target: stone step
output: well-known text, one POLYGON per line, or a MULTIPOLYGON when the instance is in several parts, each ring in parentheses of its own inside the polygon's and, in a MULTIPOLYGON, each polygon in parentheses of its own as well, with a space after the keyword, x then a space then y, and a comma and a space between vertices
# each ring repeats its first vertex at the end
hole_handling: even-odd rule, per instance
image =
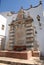
MULTIPOLYGON (((40 60, 39 57, 31 57, 30 60, 26 60, 18 59, 10 58, 4 57, 0 57, 0 63, 4 64, 8 65, 12 65, 16 63, 16 64, 20 64, 18 63, 23 64, 31 64, 32 65, 37 64, 39 63, 35 61, 37 60, 38 62, 40 60)), ((0 65, 1 65, 2 64, 0 64, 0 65)))
POLYGON ((9 65, 11 64, 0 63, 0 65, 9 65))
POLYGON ((6 65, 10 65, 11 63, 11 62, 4 60, 1 59, 0 61, 0 65, 2 64, 3 65, 3 64, 6 65))

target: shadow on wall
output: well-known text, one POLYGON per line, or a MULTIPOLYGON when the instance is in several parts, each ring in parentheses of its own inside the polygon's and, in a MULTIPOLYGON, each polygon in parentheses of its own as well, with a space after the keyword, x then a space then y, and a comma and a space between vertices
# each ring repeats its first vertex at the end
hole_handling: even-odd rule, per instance
POLYGON ((2 37, 1 44, 1 50, 5 50, 5 43, 6 37, 4 37, 3 39, 2 37))
POLYGON ((44 60, 44 54, 43 56, 42 52, 40 52, 40 59, 43 60, 44 60))

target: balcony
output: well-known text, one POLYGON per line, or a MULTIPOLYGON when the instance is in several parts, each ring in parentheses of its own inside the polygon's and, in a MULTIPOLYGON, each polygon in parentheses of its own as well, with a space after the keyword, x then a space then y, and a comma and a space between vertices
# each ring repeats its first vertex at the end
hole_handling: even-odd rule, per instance
POLYGON ((30 41, 26 40, 27 45, 28 44, 33 43, 33 40, 28 40, 30 41))
POLYGON ((26 46, 30 48, 30 46, 33 46, 33 43, 26 43, 26 46))
POLYGON ((29 41, 33 41, 35 39, 31 38, 28 38, 25 40, 29 41))
POLYGON ((11 29, 10 32, 14 32, 14 29, 11 29))
POLYGON ((12 29, 10 32, 11 33, 15 33, 12 29))
POLYGON ((31 31, 26 31, 26 33, 33 33, 33 30, 29 30, 31 31))
POLYGON ((25 28, 27 29, 33 29, 32 25, 31 27, 26 28, 28 27, 25 28))
POLYGON ((32 27, 32 24, 26 24, 27 29, 28 27, 32 27))
POLYGON ((9 37, 13 37, 15 36, 10 34, 9 37))
POLYGON ((34 37, 34 35, 32 34, 30 35, 26 35, 26 37, 34 37))
POLYGON ((29 27, 25 29, 26 31, 30 31, 35 29, 29 27))

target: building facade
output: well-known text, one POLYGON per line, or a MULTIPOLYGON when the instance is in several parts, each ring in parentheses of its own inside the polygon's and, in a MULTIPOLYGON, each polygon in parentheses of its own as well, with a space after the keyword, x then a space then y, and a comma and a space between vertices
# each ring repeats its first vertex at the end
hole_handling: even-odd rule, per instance
MULTIPOLYGON (((44 22, 43 22, 44 20, 43 20, 43 13, 42 12, 44 11, 42 10, 42 4, 40 0, 39 4, 36 6, 33 7, 33 6, 30 6, 30 8, 27 9, 23 9, 23 10, 25 14, 24 15, 25 15, 25 17, 28 17, 28 15, 33 19, 33 26, 34 26, 34 29, 36 34, 35 34, 35 38, 37 41, 36 42, 38 42, 38 45, 39 45, 39 49, 43 55, 44 54, 43 48, 44 49, 44 44, 43 43, 44 43, 43 37, 44 38, 43 32, 44 32, 44 22)), ((17 18, 20 18, 20 16, 19 17, 17 17, 19 13, 19 12, 15 13, 14 12, 6 12, 5 13, 3 12, 3 13, 0 13, 2 15, 7 19, 7 29, 6 29, 6 44, 5 44, 5 48, 7 48, 8 45, 8 41, 9 41, 9 30, 10 30, 10 26, 8 26, 9 24, 11 24, 11 23, 14 20, 16 22, 16 20, 17 18)), ((20 28, 19 28, 19 31, 20 31, 20 28)), ((22 8, 21 8, 22 9, 22 8)), ((22 17, 21 17, 22 18, 22 17)), ((15 24, 15 23, 14 23, 15 24)), ((18 34, 19 34, 19 33, 18 34)))

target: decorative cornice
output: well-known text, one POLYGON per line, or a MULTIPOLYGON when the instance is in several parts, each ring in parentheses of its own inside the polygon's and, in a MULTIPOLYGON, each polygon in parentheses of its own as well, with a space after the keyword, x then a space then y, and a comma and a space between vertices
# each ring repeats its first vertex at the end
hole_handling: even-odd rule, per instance
POLYGON ((42 3, 40 0, 40 3, 37 5, 33 7, 34 6, 30 5, 30 8, 26 9, 23 10, 29 10, 29 9, 38 7, 43 4, 42 3))
POLYGON ((11 14, 18 14, 21 9, 23 10, 27 10, 25 11, 32 9, 32 8, 36 8, 40 6, 41 4, 42 6, 42 1, 39 1, 39 4, 33 7, 31 4, 30 7, 31 8, 23 9, 22 5, 19 11, 18 12, 10 11, 11 14))
MULTIPOLYGON (((23 7, 21 7, 20 10, 21 8, 24 10, 26 10, 26 11, 30 9, 40 7, 38 6, 42 5, 42 1, 40 1, 39 4, 33 7, 31 4, 30 6, 31 7, 27 9, 23 9, 23 7)), ((16 15, 19 11, 16 13, 15 13, 16 15)))

